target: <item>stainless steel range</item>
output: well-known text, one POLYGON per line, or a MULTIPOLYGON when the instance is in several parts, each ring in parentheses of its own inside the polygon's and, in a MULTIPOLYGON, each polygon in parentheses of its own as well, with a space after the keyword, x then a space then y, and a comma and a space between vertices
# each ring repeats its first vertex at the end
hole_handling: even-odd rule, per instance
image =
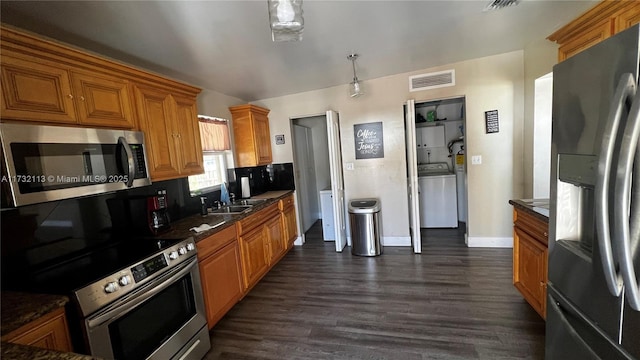
POLYGON ((76 305, 79 319, 70 322, 70 326, 78 325, 87 348, 85 352, 100 358, 111 359, 202 359, 210 348, 210 344, 194 240, 190 238, 183 240, 169 240, 124 238, 119 241, 108 241, 96 248, 62 262, 44 272, 38 280, 40 291, 46 286, 57 287, 58 292, 69 292, 76 305))

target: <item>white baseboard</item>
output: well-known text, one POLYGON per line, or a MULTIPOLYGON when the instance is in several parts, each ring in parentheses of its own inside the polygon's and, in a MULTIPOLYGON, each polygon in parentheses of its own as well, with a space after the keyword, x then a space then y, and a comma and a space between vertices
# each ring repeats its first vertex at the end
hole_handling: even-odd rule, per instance
POLYGON ((406 237, 383 237, 381 238, 381 242, 383 246, 390 246, 407 247, 411 247, 412 245, 410 236, 406 237))
POLYGON ((476 247, 499 248, 513 248, 513 237, 467 237, 467 243, 468 247, 476 247))
POLYGON ((304 240, 302 236, 298 236, 294 242, 294 246, 300 246, 304 244, 304 240))

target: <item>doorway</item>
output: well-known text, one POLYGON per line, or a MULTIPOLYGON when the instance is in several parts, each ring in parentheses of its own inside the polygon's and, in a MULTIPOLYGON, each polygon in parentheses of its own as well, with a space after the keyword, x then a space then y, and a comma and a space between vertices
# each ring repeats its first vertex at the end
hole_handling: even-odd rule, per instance
MULTIPOLYGON (((408 101, 405 107, 405 128, 407 140, 407 158, 409 201, 409 212, 411 220, 412 238, 423 238, 427 229, 447 228, 452 229, 458 228, 466 234, 468 229, 467 210, 467 178, 466 174, 465 103, 464 96, 420 102, 408 101), (437 188, 437 193, 432 192, 437 188)), ((415 253, 421 252, 421 243, 413 240, 415 253)))
POLYGON ((320 201, 319 192, 330 187, 331 183, 329 167, 329 153, 326 120, 325 115, 292 119, 292 132, 294 152, 294 170, 299 196, 299 208, 302 233, 306 232, 317 220, 321 219, 320 201))
POLYGON ((320 192, 324 190, 330 190, 330 212, 322 211, 327 217, 323 223, 323 231, 329 231, 333 233, 333 239, 337 252, 342 252, 347 244, 344 198, 344 187, 340 140, 339 121, 337 112, 330 110, 323 115, 294 118, 291 119, 291 129, 293 145, 294 168, 298 206, 302 239, 304 245, 304 234, 318 219, 322 218, 320 209, 322 201, 320 192), (327 224, 330 228, 324 229, 327 224))

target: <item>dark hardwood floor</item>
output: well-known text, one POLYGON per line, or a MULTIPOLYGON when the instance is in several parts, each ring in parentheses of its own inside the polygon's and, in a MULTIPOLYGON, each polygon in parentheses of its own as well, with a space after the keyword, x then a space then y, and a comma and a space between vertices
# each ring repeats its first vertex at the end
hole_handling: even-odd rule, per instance
POLYGON ((544 359, 544 322, 522 298, 512 285, 511 249, 470 249, 465 246, 461 231, 433 229, 423 232, 423 253, 415 256, 409 247, 385 247, 382 256, 373 258, 352 256, 348 247, 343 253, 335 253, 334 242, 322 242, 320 221, 308 231, 305 246, 295 246, 241 302, 236 305, 211 331, 212 348, 205 359, 500 359, 544 359))

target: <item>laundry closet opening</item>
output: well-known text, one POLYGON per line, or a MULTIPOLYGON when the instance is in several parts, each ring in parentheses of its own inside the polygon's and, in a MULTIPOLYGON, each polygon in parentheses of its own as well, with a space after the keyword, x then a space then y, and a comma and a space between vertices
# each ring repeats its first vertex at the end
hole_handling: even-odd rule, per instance
POLYGON ((466 233, 467 219, 467 200, 465 122, 465 97, 460 97, 420 102, 415 103, 414 117, 415 121, 415 149, 407 149, 407 151, 415 151, 413 158, 416 163, 418 191, 418 209, 414 209, 419 216, 421 237, 429 241, 429 234, 434 232, 429 229, 460 229, 462 234, 466 233))

